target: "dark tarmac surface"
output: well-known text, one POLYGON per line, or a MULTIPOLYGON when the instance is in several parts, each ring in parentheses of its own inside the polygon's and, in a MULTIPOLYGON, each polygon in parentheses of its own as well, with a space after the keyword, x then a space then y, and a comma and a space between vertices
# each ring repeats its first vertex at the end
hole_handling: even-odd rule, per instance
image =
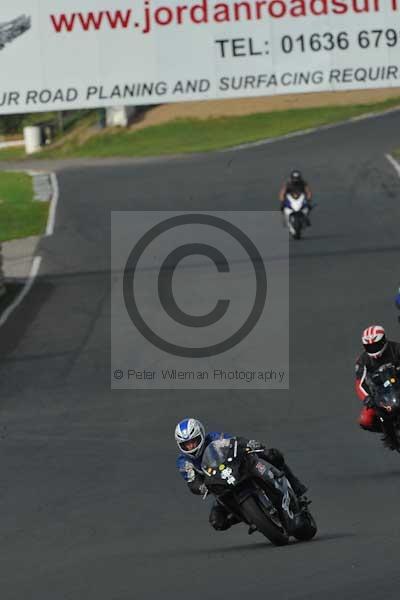
POLYGON ((41 242, 42 269, 31 293, 0 331, 0 470, 2 483, 0 497, 0 575, 2 600, 137 600, 267 597, 277 600, 398 599, 400 536, 400 457, 382 449, 377 436, 359 431, 356 421, 360 406, 353 392, 354 361, 359 350, 360 330, 371 322, 384 323, 392 337, 400 337, 393 301, 399 275, 400 241, 400 180, 383 155, 399 145, 400 113, 250 149, 180 159, 105 166, 70 167, 59 172, 60 195, 55 234, 41 242), (199 391, 110 391, 109 370, 109 227, 111 210, 233 210, 275 208, 280 181, 292 167, 302 168, 314 189, 318 207, 305 240, 291 243, 291 392, 199 391), (239 525, 224 533, 214 532, 207 524, 209 505, 188 493, 175 470, 174 425, 179 418, 192 414, 201 418, 211 427, 257 438, 282 449, 296 472, 308 483, 320 532, 314 541, 275 549, 259 535, 248 537, 246 528, 239 525))

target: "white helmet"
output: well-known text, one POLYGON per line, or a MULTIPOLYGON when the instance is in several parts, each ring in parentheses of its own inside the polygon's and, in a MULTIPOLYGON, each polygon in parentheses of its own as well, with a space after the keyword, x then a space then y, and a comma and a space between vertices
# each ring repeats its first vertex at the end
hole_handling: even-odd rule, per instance
POLYGON ((387 341, 385 331, 383 327, 378 325, 374 325, 365 329, 362 335, 362 341, 364 348, 368 355, 374 358, 379 358, 384 352, 387 346, 387 341))
POLYGON ((179 449, 183 453, 195 457, 200 456, 205 442, 205 429, 201 422, 193 418, 186 418, 178 423, 175 430, 175 439, 179 449))

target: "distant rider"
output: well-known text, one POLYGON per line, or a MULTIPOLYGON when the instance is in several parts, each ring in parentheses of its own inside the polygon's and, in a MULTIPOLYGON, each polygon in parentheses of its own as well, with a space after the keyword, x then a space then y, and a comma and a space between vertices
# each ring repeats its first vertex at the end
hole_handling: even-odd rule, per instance
MULTIPOLYGON (((356 371, 356 390, 358 397, 362 400, 364 405, 359 418, 359 424, 362 429, 374 432, 382 432, 373 404, 370 376, 381 366, 389 363, 400 369, 400 343, 387 340, 385 331, 383 327, 378 325, 372 325, 364 330, 362 337, 362 343, 364 347, 364 351, 357 360, 355 369, 356 371)), ((390 444, 384 435, 383 440, 386 446, 390 444)))
MULTIPOLYGON (((204 482, 205 477, 201 469, 202 458, 205 450, 210 443, 219 439, 231 439, 231 435, 221 432, 213 432, 205 433, 205 429, 201 422, 194 418, 186 418, 178 423, 175 430, 175 439, 180 451, 177 461, 177 467, 192 493, 198 495, 204 495, 207 489, 204 482)), ((257 441, 235 436, 240 448, 252 450, 262 450, 257 454, 257 458, 261 458, 283 472, 289 481, 294 491, 299 498, 305 494, 308 489, 295 476, 285 462, 283 454, 277 449, 267 449, 264 445, 257 441)), ((216 501, 211 510, 209 517, 210 524, 217 530, 226 530, 238 521, 233 515, 229 514, 225 508, 216 501)), ((270 486, 270 480, 267 474, 256 468, 260 463, 254 456, 254 460, 249 460, 249 470, 258 478, 267 480, 270 486)))
POLYGON ((290 178, 285 182, 280 191, 279 197, 280 201, 280 209, 283 210, 287 201, 287 196, 291 195, 297 198, 302 194, 305 194, 306 205, 303 211, 308 225, 311 226, 309 216, 312 206, 311 207, 312 193, 308 184, 304 179, 301 172, 295 168, 290 174, 290 178))
MULTIPOLYGON (((398 292, 395 298, 395 303, 398 310, 400 311, 400 288, 399 286, 398 292)), ((398 319, 400 323, 400 315, 398 318, 398 319)))

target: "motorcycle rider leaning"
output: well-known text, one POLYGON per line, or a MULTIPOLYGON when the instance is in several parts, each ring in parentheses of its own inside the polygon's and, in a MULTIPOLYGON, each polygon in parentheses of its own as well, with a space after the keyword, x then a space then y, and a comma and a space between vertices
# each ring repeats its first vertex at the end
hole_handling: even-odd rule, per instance
MULTIPOLYGON (((194 418, 186 418, 178 423, 175 430, 175 439, 180 451, 177 461, 177 467, 192 493, 198 495, 204 495, 207 490, 204 481, 205 477, 201 469, 202 458, 205 450, 210 443, 219 439, 231 439, 231 435, 221 432, 213 432, 205 433, 205 429, 201 422, 194 418)), ((299 481, 285 462, 283 454, 278 450, 273 448, 269 449, 257 441, 235 436, 240 448, 250 451, 261 451, 256 454, 248 454, 247 459, 249 472, 259 479, 265 479, 270 486, 270 479, 267 473, 268 469, 262 469, 262 460, 266 461, 283 472, 289 481, 295 493, 299 498, 305 494, 307 490, 306 486, 299 481)), ((217 530, 226 530, 234 524, 239 522, 235 516, 231 514, 216 500, 211 510, 209 517, 210 524, 217 530)))
MULTIPOLYGON (((370 379, 371 374, 375 372, 381 366, 389 363, 400 369, 400 343, 387 340, 385 331, 383 327, 379 325, 372 325, 364 330, 362 336, 362 343, 364 347, 364 351, 357 360, 355 368, 356 374, 356 393, 364 405, 359 418, 359 424, 362 429, 374 432, 383 432, 377 419, 376 411, 373 407, 372 390, 370 379)), ((383 441, 387 446, 389 442, 384 436, 383 441)))
POLYGON ((285 182, 281 188, 279 196, 280 204, 280 209, 282 212, 287 201, 287 195, 291 195, 297 198, 302 194, 304 194, 306 199, 307 205, 303 210, 304 216, 306 217, 307 225, 311 226, 309 215, 311 208, 312 193, 308 183, 304 179, 301 172, 296 169, 291 171, 289 180, 285 182))

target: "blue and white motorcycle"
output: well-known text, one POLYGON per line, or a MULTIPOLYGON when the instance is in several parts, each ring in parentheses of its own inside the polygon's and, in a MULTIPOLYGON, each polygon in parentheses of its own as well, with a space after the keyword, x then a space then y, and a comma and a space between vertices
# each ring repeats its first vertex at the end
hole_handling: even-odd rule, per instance
POLYGON ((308 216, 310 209, 304 193, 293 193, 291 194, 287 194, 283 205, 283 212, 286 224, 293 239, 301 239, 303 229, 309 225, 308 216))

